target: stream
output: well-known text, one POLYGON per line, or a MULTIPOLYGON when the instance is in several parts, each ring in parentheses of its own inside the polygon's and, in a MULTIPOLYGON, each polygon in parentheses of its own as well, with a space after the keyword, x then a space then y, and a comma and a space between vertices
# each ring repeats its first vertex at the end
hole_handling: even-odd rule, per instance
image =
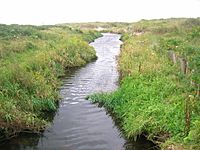
POLYGON ((144 137, 135 142, 131 142, 124 139, 120 131, 115 124, 110 115, 106 112, 104 108, 100 108, 96 105, 85 99, 89 95, 96 92, 109 92, 115 90, 118 86, 118 81, 119 75, 117 71, 117 66, 116 57, 120 51, 120 46, 122 43, 118 34, 104 33, 103 36, 97 39, 93 43, 89 44, 95 48, 98 58, 96 61, 92 62, 81 68, 72 70, 63 80, 63 84, 60 90, 62 100, 59 105, 59 108, 54 117, 51 126, 47 129, 46 129, 42 135, 27 134, 23 134, 11 140, 0 147, 1 150, 145 150, 150 148, 153 146, 151 142, 147 141, 144 137))

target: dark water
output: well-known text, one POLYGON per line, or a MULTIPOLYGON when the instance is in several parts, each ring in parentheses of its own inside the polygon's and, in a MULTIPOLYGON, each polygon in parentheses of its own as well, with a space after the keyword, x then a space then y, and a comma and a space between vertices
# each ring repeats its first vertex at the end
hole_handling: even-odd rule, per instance
POLYGON ((51 127, 46 130, 42 136, 34 135, 22 135, 14 139, 0 147, 0 150, 122 150, 126 149, 139 150, 145 150, 151 147, 151 143, 142 138, 136 142, 129 142, 124 139, 115 125, 112 119, 106 112, 104 108, 100 108, 86 100, 85 99, 87 95, 96 92, 106 92, 116 90, 119 75, 116 68, 116 56, 119 54, 121 41, 119 39, 121 35, 107 33, 91 44, 96 50, 98 58, 95 62, 90 63, 84 67, 71 72, 64 80, 64 83, 60 91, 63 98, 62 102, 60 102, 60 107, 53 120, 51 127))

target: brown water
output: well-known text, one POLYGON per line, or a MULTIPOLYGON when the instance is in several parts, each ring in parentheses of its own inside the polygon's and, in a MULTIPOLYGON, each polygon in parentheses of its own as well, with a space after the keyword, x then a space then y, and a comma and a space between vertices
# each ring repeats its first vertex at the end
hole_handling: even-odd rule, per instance
POLYGON ((89 94, 96 92, 106 92, 115 90, 117 86, 119 74, 118 74, 116 66, 117 66, 116 57, 119 54, 121 41, 119 39, 121 35, 106 33, 102 37, 97 39, 91 44, 96 50, 98 58, 95 62, 90 63, 84 67, 70 72, 63 81, 63 85, 60 90, 60 92, 63 98, 59 105, 60 105, 58 110, 54 117, 51 127, 46 130, 41 136, 26 134, 13 139, 0 147, 0 150, 122 150, 126 149, 137 150, 145 150, 153 146, 152 144, 145 139, 140 139, 136 142, 129 142, 124 139, 110 116, 106 112, 104 108, 100 108, 85 99, 89 94))

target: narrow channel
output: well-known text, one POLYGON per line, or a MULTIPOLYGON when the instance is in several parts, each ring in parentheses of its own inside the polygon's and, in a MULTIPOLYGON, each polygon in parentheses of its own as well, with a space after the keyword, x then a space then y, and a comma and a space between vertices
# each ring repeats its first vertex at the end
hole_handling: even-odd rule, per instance
POLYGON ((117 66, 116 57, 120 51, 120 45, 123 43, 119 40, 121 36, 117 34, 105 33, 103 37, 96 39, 94 43, 89 44, 94 47, 97 53, 98 59, 79 69, 72 71, 63 81, 63 85, 60 90, 62 98, 59 108, 53 120, 51 127, 44 132, 42 136, 24 135, 14 139, 3 146, 3 150, 74 150, 122 150, 126 149, 145 150, 150 147, 150 143, 144 140, 129 144, 123 137, 110 116, 106 112, 104 108, 100 108, 85 99, 90 94, 97 92, 109 92, 115 90, 117 86, 119 75, 117 71, 117 66))

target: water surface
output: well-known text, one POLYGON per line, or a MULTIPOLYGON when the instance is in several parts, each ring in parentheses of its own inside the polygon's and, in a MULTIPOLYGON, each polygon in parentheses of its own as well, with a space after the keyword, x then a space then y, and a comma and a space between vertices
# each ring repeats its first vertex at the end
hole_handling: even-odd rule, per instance
POLYGON ((23 135, 18 137, 3 145, 2 150, 41 150, 122 150, 126 149, 141 150, 145 150, 150 147, 151 144, 145 140, 141 139, 135 143, 126 141, 121 135, 119 130, 115 125, 112 119, 106 112, 104 108, 100 108, 85 99, 90 94, 97 92, 109 92, 115 90, 117 86, 119 75, 117 71, 117 66, 116 57, 120 51, 120 44, 122 43, 119 39, 121 35, 106 33, 103 37, 96 39, 94 43, 89 44, 94 47, 97 53, 98 59, 79 69, 73 71, 63 79, 63 85, 60 90, 62 98, 58 111, 53 120, 51 127, 44 131, 43 136, 27 135, 23 135))

